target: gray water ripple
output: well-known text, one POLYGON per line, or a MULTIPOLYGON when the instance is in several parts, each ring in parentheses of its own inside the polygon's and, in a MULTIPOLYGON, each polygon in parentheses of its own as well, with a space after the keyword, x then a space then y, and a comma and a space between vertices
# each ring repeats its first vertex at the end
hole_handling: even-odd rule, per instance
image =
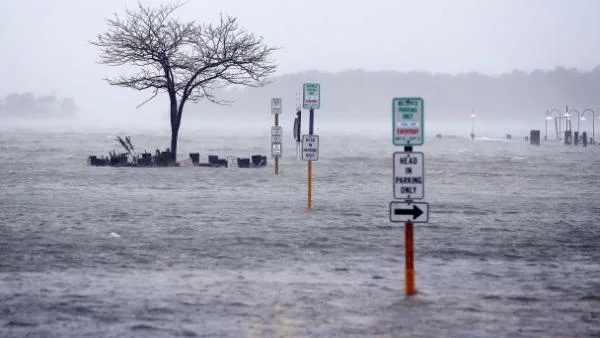
MULTIPOLYGON (((391 147, 387 138, 349 141, 332 139, 322 144, 324 157, 314 164, 314 210, 306 212, 306 164, 284 156, 279 177, 273 176, 271 167, 252 171, 205 168, 92 168, 85 165, 86 154, 112 149, 114 136, 103 133, 25 133, 8 131, 0 137, 0 337, 204 336, 209 337, 302 336, 306 337, 431 336, 473 337, 594 336, 600 332, 597 319, 600 305, 600 229, 598 148, 574 149, 551 146, 531 147, 520 142, 471 142, 461 139, 447 139, 426 146, 427 166, 426 199, 431 205, 430 223, 415 225, 415 260, 418 294, 410 299, 403 296, 403 224, 389 223, 389 202, 392 196, 391 147)), ((201 155, 220 152, 254 153, 262 150, 243 138, 187 136, 183 145, 201 150, 201 155)), ((138 136, 150 145, 156 139, 150 134, 138 136)))

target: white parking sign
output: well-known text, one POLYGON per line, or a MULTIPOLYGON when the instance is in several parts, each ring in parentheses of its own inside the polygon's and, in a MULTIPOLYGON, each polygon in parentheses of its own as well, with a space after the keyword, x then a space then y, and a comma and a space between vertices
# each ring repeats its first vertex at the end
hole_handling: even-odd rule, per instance
POLYGON ((319 153, 319 135, 302 135, 302 159, 306 161, 312 160, 317 162, 319 153))

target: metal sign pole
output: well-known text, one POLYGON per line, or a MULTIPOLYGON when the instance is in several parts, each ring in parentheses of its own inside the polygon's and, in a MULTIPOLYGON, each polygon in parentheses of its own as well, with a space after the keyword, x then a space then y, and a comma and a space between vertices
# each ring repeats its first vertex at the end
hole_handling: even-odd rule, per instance
POLYGON ((294 123, 294 138, 296 143, 297 159, 298 160, 302 159, 301 158, 301 147, 300 143, 301 139, 301 111, 299 107, 297 107, 296 117, 294 123))
MULTIPOLYGON (((415 279, 414 258, 414 233, 413 224, 410 220, 405 223, 405 291, 407 296, 415 295, 416 291, 415 279)), ((404 150, 409 153, 413 151, 413 146, 405 146, 404 150)))
POLYGON ((410 220, 405 223, 405 287, 406 295, 409 296, 414 295, 416 292, 415 280, 414 257, 414 249, 413 224, 410 220))
MULTIPOLYGON (((312 208, 312 160, 308 160, 308 185, 307 206, 307 210, 311 210, 312 208)), ((314 109, 311 108, 309 111, 310 112, 309 119, 309 135, 313 135, 314 125, 314 109)))
MULTIPOLYGON (((275 157, 275 175, 278 175, 279 161, 279 156, 275 157)), ((278 126, 279 124, 279 114, 275 114, 274 119, 275 119, 274 122, 275 126, 278 126)))

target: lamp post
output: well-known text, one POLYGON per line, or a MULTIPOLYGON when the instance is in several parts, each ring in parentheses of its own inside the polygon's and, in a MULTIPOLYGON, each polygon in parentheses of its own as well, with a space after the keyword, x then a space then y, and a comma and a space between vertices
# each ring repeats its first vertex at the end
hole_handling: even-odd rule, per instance
POLYGON ((573 140, 572 138, 573 134, 572 131, 571 114, 570 114, 567 112, 563 114, 563 118, 565 119, 565 130, 566 134, 568 131, 568 135, 565 135, 565 144, 573 144, 573 140))
POLYGON ((471 135, 470 135, 472 140, 474 140, 475 136, 474 131, 474 120, 476 116, 473 112, 471 115, 471 121, 472 126, 471 131, 471 135))
MULTIPOLYGON (((592 129, 593 127, 592 134, 592 144, 596 143, 595 142, 595 111, 594 111, 591 109, 588 108, 584 110, 583 109, 582 116, 580 119, 585 121, 585 113, 587 112, 591 112, 592 114, 592 129)), ((599 117, 600 119, 600 116, 599 117)))
POLYGON ((557 109, 552 109, 549 113, 549 115, 550 119, 554 120, 555 124, 555 129, 556 139, 557 141, 561 140, 561 123, 562 125, 561 119, 562 119, 561 115, 562 113, 557 109), (554 117, 553 114, 557 114, 554 117), (557 118, 558 120, 558 125, 557 122, 557 118))
POLYGON ((568 113, 568 112, 563 114, 563 118, 565 119, 565 131, 570 131, 572 130, 572 126, 570 118, 571 118, 571 114, 568 113))
POLYGON ((547 135, 548 129, 547 125, 548 121, 554 119, 549 115, 549 111, 547 109, 546 113, 545 122, 545 136, 544 140, 547 141, 548 139, 547 135))
MULTIPOLYGON (((572 113, 570 112, 575 112, 577 115, 577 131, 579 134, 580 128, 580 118, 581 114, 578 110, 574 109, 572 109, 566 114, 572 113)), ((571 116, 573 115, 569 115, 569 117, 571 116)))

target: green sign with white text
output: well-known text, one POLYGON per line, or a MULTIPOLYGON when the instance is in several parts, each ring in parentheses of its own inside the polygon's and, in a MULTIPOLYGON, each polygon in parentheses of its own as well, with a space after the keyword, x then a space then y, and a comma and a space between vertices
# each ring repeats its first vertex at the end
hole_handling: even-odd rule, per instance
POLYGON ((316 83, 304 83, 303 88, 303 109, 320 109, 320 84, 316 83))
POLYGON ((393 123, 392 127, 393 131, 393 145, 406 146, 423 145, 424 141, 424 103, 423 98, 409 97, 407 98, 394 98, 392 101, 392 115, 393 123))

